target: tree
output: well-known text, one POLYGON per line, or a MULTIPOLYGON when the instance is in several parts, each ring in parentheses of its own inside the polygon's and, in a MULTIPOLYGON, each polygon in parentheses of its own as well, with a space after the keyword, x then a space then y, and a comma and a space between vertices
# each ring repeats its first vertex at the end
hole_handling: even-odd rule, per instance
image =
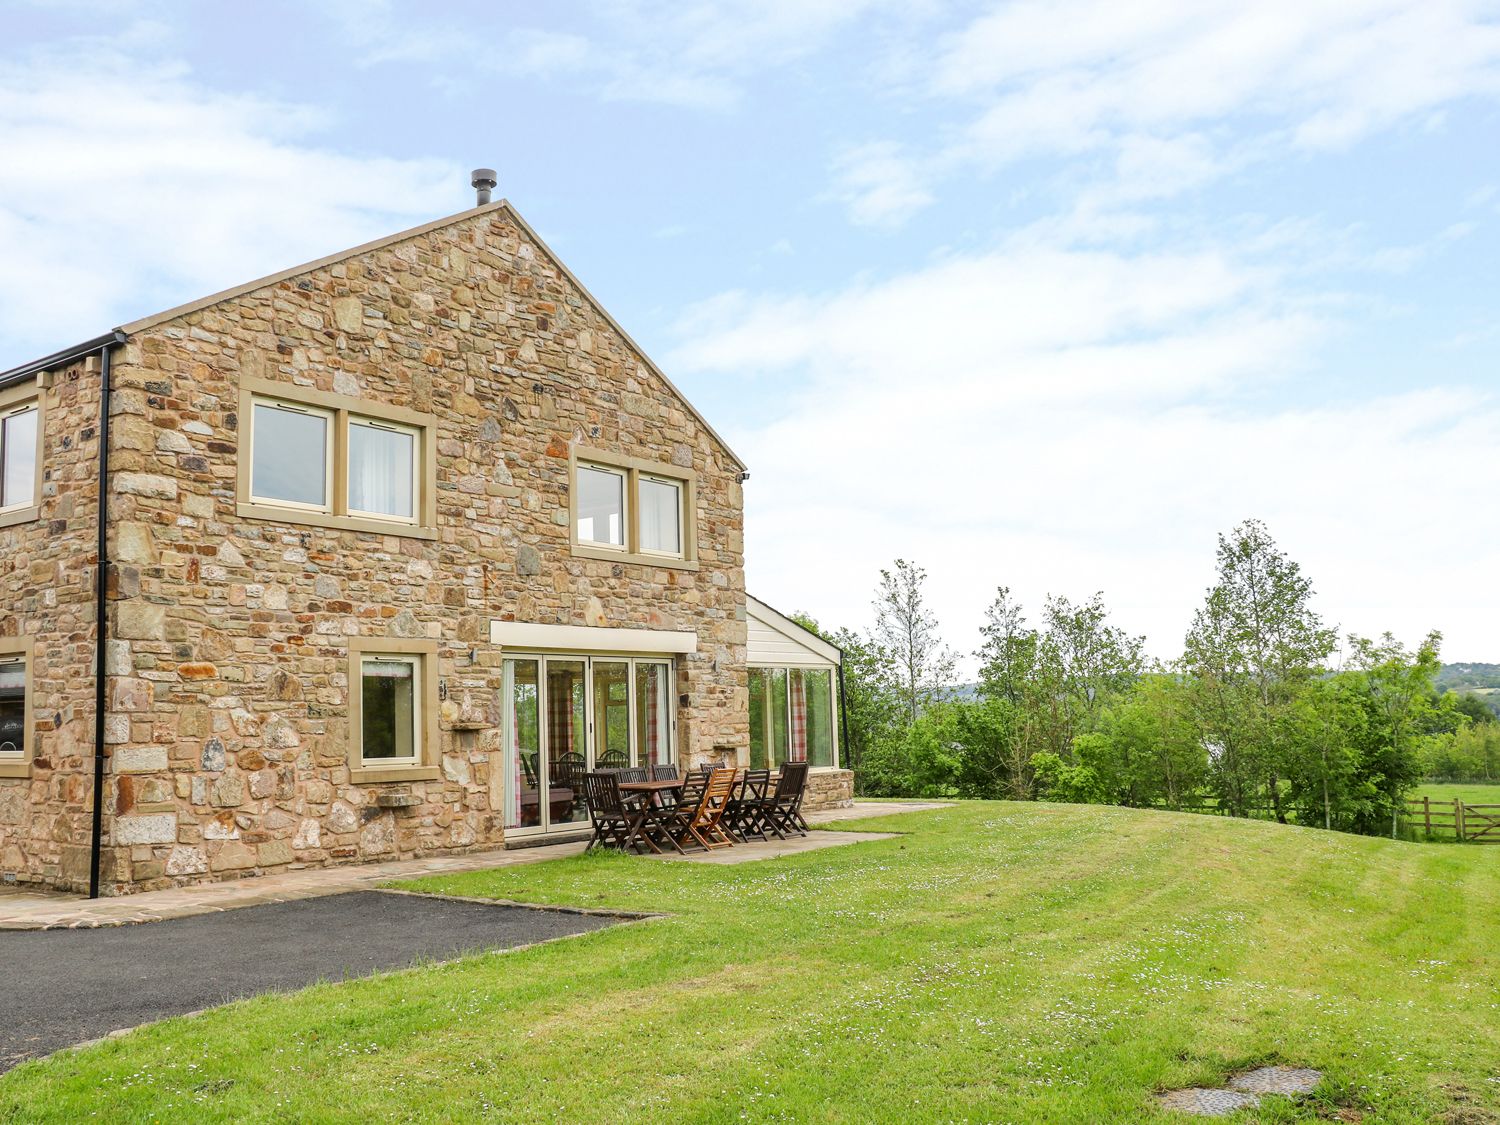
MULTIPOLYGON (((1377 810, 1382 819, 1388 808, 1393 824, 1408 791, 1421 777, 1418 741, 1430 728, 1446 725, 1448 718, 1434 713, 1434 681, 1441 666, 1439 656, 1442 635, 1434 631, 1411 653, 1388 632, 1378 642, 1351 636, 1352 662, 1372 716, 1371 727, 1378 740, 1366 768, 1373 786, 1384 807, 1377 810)), ((1371 831, 1372 826, 1366 823, 1355 830, 1371 831)))
POLYGON ((1005 700, 1014 705, 1021 701, 1025 684, 1033 672, 1036 653, 1036 633, 1027 628, 1022 607, 1013 599, 1009 587, 997 587, 996 597, 986 611, 986 619, 980 630, 984 640, 976 655, 980 661, 980 693, 988 697, 1005 700))
POLYGON ((1215 769, 1222 797, 1235 815, 1248 815, 1253 797, 1262 782, 1277 819, 1286 822, 1280 786, 1288 749, 1284 736, 1288 715, 1301 691, 1319 673, 1335 646, 1335 634, 1310 607, 1313 586, 1296 564, 1280 551, 1262 523, 1251 519, 1218 539, 1218 578, 1195 617, 1186 640, 1186 660, 1200 689, 1198 712, 1206 734, 1215 751, 1215 769))
POLYGON ((892 570, 881 570, 881 579, 874 602, 876 621, 872 640, 889 653, 894 663, 908 722, 915 723, 923 706, 939 696, 951 685, 957 660, 941 641, 937 619, 925 602, 923 590, 927 575, 921 567, 898 558, 892 570))
POLYGON ((873 790, 866 789, 865 766, 897 738, 904 719, 904 705, 894 663, 887 651, 871 640, 851 630, 841 628, 825 637, 843 651, 842 671, 844 686, 841 717, 847 741, 849 759, 846 766, 853 770, 862 795, 873 795, 873 790))
POLYGON ((1144 636, 1131 636, 1122 629, 1108 624, 1102 592, 1097 592, 1086 602, 1075 605, 1063 596, 1049 596, 1045 605, 1041 663, 1053 667, 1049 678, 1055 681, 1061 704, 1057 740, 1059 752, 1067 748, 1076 734, 1095 731, 1105 706, 1130 688, 1144 670, 1144 636))

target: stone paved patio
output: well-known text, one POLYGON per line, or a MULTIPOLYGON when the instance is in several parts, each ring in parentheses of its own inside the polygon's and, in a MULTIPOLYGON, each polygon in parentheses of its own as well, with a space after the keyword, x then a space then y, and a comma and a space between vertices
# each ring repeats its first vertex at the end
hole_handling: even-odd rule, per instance
MULTIPOLYGON (((366 889, 390 880, 540 862, 583 852, 583 842, 472 853, 465 855, 302 870, 282 874, 94 900, 76 896, 12 890, 0 894, 0 930, 30 930, 111 926, 156 921, 366 889)), ((687 860, 717 864, 747 862, 889 837, 888 833, 828 832, 790 840, 742 845, 719 852, 689 854, 687 860)), ((807 818, 813 825, 948 807, 936 802, 856 802, 852 807, 808 813, 807 818)))

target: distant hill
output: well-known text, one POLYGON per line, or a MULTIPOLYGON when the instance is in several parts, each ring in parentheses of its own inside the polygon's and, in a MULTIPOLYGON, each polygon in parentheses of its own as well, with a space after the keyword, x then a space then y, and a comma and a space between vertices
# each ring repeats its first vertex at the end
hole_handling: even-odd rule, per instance
POLYGON ((1468 692, 1485 695, 1494 690, 1500 690, 1500 664, 1484 663, 1455 663, 1443 665, 1436 679, 1436 685, 1439 690, 1450 690, 1461 693, 1468 692))

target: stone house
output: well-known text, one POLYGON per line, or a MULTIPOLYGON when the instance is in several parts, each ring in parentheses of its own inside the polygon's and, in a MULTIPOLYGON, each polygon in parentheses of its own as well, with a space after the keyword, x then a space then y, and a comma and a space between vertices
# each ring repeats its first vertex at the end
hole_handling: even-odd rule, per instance
MULTIPOLYGON (((594 765, 750 760, 753 726, 767 722, 771 689, 795 724, 828 697, 828 735, 816 735, 813 803, 848 802, 853 778, 840 768, 829 677, 763 681, 752 722, 744 573, 743 462, 503 199, 171 310, 0 374, 0 878, 104 895, 317 865, 461 852, 575 834, 587 819, 573 780, 594 765)), ((757 759, 794 759, 809 747, 761 735, 757 759)))

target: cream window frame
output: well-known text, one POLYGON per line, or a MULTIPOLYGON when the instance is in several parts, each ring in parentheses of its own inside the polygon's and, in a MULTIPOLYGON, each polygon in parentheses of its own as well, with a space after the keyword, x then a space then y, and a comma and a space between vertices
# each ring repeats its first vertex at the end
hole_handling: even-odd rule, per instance
MULTIPOLYGON (((643 510, 643 506, 639 505, 639 493, 641 482, 648 482, 673 488, 676 492, 678 549, 674 551, 663 551, 638 544, 639 552, 644 555, 669 559, 682 559, 685 554, 685 533, 686 515, 684 504, 686 491, 682 480, 655 473, 641 471, 636 474, 635 483, 638 505, 638 509, 643 510)), ((639 514, 636 521, 637 533, 639 535, 639 514)))
MULTIPOLYGON (((809 772, 835 771, 844 768, 841 762, 841 728, 843 720, 839 687, 839 668, 835 665, 815 663, 771 664, 756 664, 747 665, 747 675, 760 672, 763 682, 761 698, 763 736, 766 740, 766 764, 773 770, 780 768, 775 762, 775 721, 777 709, 773 702, 772 680, 774 673, 781 672, 786 676, 787 699, 783 713, 789 737, 791 726, 791 673, 827 672, 830 677, 829 712, 832 765, 809 765, 809 772)), ((750 748, 747 740, 745 762, 749 761, 750 748)), ((747 677, 747 698, 750 694, 747 677)))
POLYGON ((360 414, 352 414, 347 418, 345 447, 346 465, 350 443, 348 436, 357 425, 386 432, 404 433, 413 437, 411 468, 412 498, 412 515, 406 516, 377 513, 355 508, 347 497, 352 480, 352 468, 345 468, 345 511, 349 517, 410 525, 416 525, 421 511, 422 489, 421 458, 424 442, 423 430, 418 427, 360 414))
POLYGON ((697 552, 697 475, 693 470, 658 461, 573 445, 569 457, 569 518, 571 554, 576 557, 630 563, 659 568, 697 571, 699 567, 697 552), (578 471, 579 467, 598 468, 625 476, 625 544, 623 548, 581 540, 578 534, 578 471), (679 535, 681 551, 673 553, 642 550, 640 545, 639 522, 639 480, 644 477, 675 485, 679 487, 679 535))
POLYGON ((351 783, 369 783, 435 780, 440 777, 441 743, 437 658, 438 642, 371 637, 352 639, 348 646, 348 760, 351 783), (414 720, 415 737, 420 741, 413 759, 364 759, 363 754, 363 668, 366 660, 382 656, 413 660, 417 667, 413 704, 421 709, 414 720))
POLYGON ((632 481, 628 470, 592 461, 578 461, 573 468, 572 477, 575 499, 572 504, 571 516, 574 542, 589 548, 618 553, 628 553, 630 549, 630 532, 634 516, 632 500, 632 481), (621 541, 617 543, 596 539, 582 539, 578 529, 579 517, 576 500, 579 471, 590 471, 608 475, 617 478, 620 483, 621 511, 621 541))
MULTIPOLYGON (((26 523, 39 518, 43 493, 46 437, 47 408, 42 384, 33 378, 17 386, 0 391, 0 418, 35 408, 37 415, 36 427, 37 431, 33 494, 30 499, 0 509, 0 528, 26 523)), ((0 473, 4 465, 0 464, 0 473)))
POLYGON ((236 488, 237 514, 243 518, 431 540, 437 539, 437 417, 432 414, 259 378, 245 378, 241 380, 239 409, 240 437, 236 488), (317 508, 254 497, 251 490, 254 432, 254 406, 258 403, 276 404, 329 414, 333 417, 329 446, 331 465, 327 488, 328 506, 317 508), (395 517, 351 511, 348 504, 349 426, 363 422, 403 429, 418 435, 414 461, 414 518, 395 517))
POLYGON ((35 736, 34 643, 32 637, 0 637, 0 661, 10 662, 19 657, 24 669, 24 695, 22 747, 18 753, 0 755, 0 778, 30 778, 35 754, 35 736))
POLYGON ((290 400, 257 395, 252 398, 249 419, 249 502, 255 505, 290 509, 301 512, 332 514, 336 448, 339 444, 336 437, 338 418, 334 411, 290 400), (325 453, 324 464, 323 503, 316 504, 258 495, 255 489, 254 473, 255 455, 255 412, 257 408, 277 409, 323 420, 325 453))

